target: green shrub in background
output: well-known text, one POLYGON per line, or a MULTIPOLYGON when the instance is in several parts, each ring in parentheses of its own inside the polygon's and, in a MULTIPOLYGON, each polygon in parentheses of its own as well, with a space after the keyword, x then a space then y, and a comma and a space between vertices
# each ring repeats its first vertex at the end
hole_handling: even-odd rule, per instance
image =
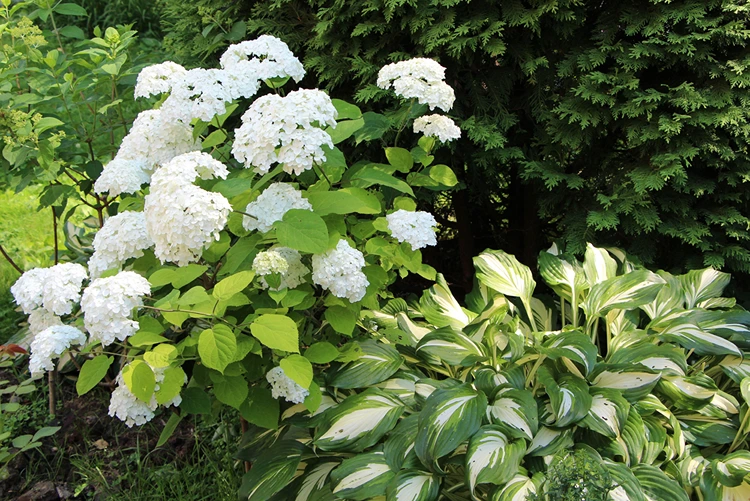
MULTIPOLYGON (((468 193, 454 195, 452 201, 461 243, 465 279, 470 275, 470 257, 484 246, 501 246, 532 266, 535 254, 553 238, 565 242, 567 250, 581 254, 587 241, 620 246, 648 263, 675 270, 709 265, 743 273, 750 271, 748 240, 748 101, 748 5, 734 0, 655 0, 584 2, 577 0, 555 0, 494 2, 457 0, 360 0, 348 2, 284 0, 233 2, 170 0, 165 4, 166 40, 179 56, 209 58, 240 33, 270 33, 283 38, 313 72, 315 80, 339 96, 370 82, 380 66, 408 55, 433 57, 446 67, 449 82, 456 88, 458 117, 467 136, 456 145, 449 163, 466 185, 468 193)), ((357 95, 361 101, 390 99, 372 86, 357 95)))

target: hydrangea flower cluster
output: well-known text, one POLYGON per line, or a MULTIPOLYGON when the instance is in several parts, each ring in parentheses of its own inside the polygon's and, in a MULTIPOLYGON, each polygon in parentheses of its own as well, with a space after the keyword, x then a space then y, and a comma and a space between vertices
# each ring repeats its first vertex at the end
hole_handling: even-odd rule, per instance
POLYGON ((38 308, 29 313, 29 319, 28 317, 29 330, 33 336, 50 327, 55 326, 63 325, 63 324, 59 316, 53 314, 42 308, 38 308))
POLYGON ((233 97, 225 84, 228 78, 227 73, 219 69, 211 69, 198 68, 187 71, 180 79, 173 81, 169 97, 164 102, 161 108, 170 121, 180 122, 188 125, 195 118, 208 122, 215 116, 224 113, 226 109, 226 104, 232 101, 233 97))
POLYGON ((273 288, 270 290, 280 290, 286 288, 292 289, 303 283, 305 275, 309 272, 308 268, 302 263, 300 254, 297 250, 286 247, 276 246, 267 251, 261 252, 257 255, 253 262, 252 269, 261 277, 260 282, 263 287, 268 289, 269 285, 263 276, 278 272, 281 276, 280 284, 278 288, 273 288))
POLYGON ((147 97, 168 92, 172 89, 173 82, 183 78, 187 70, 179 64, 169 61, 161 63, 149 66, 143 69, 138 75, 134 91, 135 98, 147 97))
POLYGON ((219 238, 219 233, 226 224, 228 215, 232 209, 227 199, 220 194, 206 191, 192 184, 197 178, 208 179, 213 177, 226 178, 228 172, 225 166, 206 153, 194 152, 175 157, 155 173, 152 180, 150 194, 145 197, 145 206, 144 210, 147 230, 155 244, 155 255, 163 262, 172 261, 182 266, 199 258, 206 244, 219 238))
POLYGON ((128 259, 143 256, 143 250, 155 245, 153 241, 147 232, 145 214, 141 212, 125 211, 108 219, 95 236, 93 243, 95 251, 88 263, 89 271, 93 279, 97 278, 105 271, 120 267, 128 259))
POLYGON ((377 86, 383 89, 393 88, 396 94, 407 99, 415 98, 419 103, 428 105, 431 110, 437 107, 447 112, 451 109, 456 98, 453 89, 444 82, 445 74, 445 68, 432 59, 422 58, 412 59, 386 65, 378 73, 377 86))
POLYGON ((401 209, 386 216, 388 228, 394 238, 401 242, 408 242, 413 250, 436 245, 435 228, 437 223, 433 215, 427 212, 421 211, 412 212, 401 209))
POLYGON ((297 209, 312 210, 312 206, 309 201, 303 198, 301 192, 290 185, 285 183, 273 183, 261 193, 256 200, 247 205, 245 211, 246 215, 243 219, 243 227, 249 231, 258 230, 265 233, 272 229, 274 222, 282 220, 285 213, 291 209, 297 209))
POLYGON ((362 269, 365 265, 363 253, 353 247, 344 239, 340 239, 335 248, 321 255, 314 255, 312 259, 313 269, 312 278, 315 283, 327 289, 337 297, 346 298, 352 302, 360 301, 364 296, 369 282, 362 269))
POLYGON ((436 137, 443 143, 460 138, 461 134, 460 128, 456 126, 453 120, 447 117, 440 115, 434 114, 416 118, 412 127, 415 133, 422 133, 428 137, 436 137))
POLYGON ((286 375, 284 371, 281 367, 275 367, 268 372, 266 376, 267 381, 271 384, 272 396, 276 399, 283 397, 286 401, 298 404, 304 402, 305 398, 309 395, 309 391, 298 384, 286 375))
POLYGON ((19 305, 26 314, 30 314, 38 308, 42 308, 51 314, 58 315, 63 315, 71 313, 73 304, 78 302, 83 281, 88 277, 86 270, 83 266, 73 263, 62 263, 49 268, 35 268, 24 273, 14 284, 11 288, 11 292, 19 305))
MULTIPOLYGON (((111 396, 108 412, 110 417, 116 417, 122 421, 129 427, 136 425, 140 426, 153 419, 155 411, 159 405, 154 394, 148 403, 142 401, 135 396, 130 390, 125 383, 121 371, 116 378, 117 386, 111 396)), ((155 392, 160 389, 159 385, 164 379, 164 374, 165 368, 152 368, 156 381, 155 392)), ((183 399, 178 395, 163 404, 166 407, 173 406, 178 407, 183 399)))
POLYGON ((330 135, 319 127, 327 124, 335 128, 337 112, 329 96, 320 90, 303 89, 291 92, 283 98, 276 95, 267 95, 257 99, 243 115, 241 127, 236 130, 232 153, 237 160, 261 174, 266 174, 274 163, 281 163, 285 172, 298 175, 325 161, 326 155, 322 148, 323 144, 333 149, 333 145, 330 135))
POLYGON ((112 343, 117 339, 123 341, 136 332, 139 327, 139 323, 131 319, 133 309, 143 305, 142 297, 150 293, 150 284, 145 278, 132 271, 119 272, 116 276, 95 279, 84 292, 81 301, 81 308, 84 314, 84 320, 85 326, 89 333, 91 341, 100 341, 104 347, 112 343))
POLYGON ((46 371, 51 371, 55 369, 53 359, 57 358, 66 350, 72 346, 85 344, 86 340, 85 334, 75 327, 64 325, 55 325, 47 328, 38 333, 31 343, 31 354, 29 362, 29 367, 33 377, 46 371))

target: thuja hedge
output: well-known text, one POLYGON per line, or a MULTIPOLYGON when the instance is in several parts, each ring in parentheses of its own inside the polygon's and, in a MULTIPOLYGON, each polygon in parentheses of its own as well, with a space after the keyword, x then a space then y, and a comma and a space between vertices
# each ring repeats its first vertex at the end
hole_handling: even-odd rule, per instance
MULTIPOLYGON (((735 272, 750 272, 747 194, 744 183, 748 174, 747 22, 748 7, 741 2, 722 0, 653 0, 584 2, 577 0, 506 1, 426 0, 359 0, 347 2, 283 0, 247 2, 168 0, 166 8, 167 41, 180 57, 208 59, 242 34, 271 33, 285 40, 311 70, 308 79, 339 96, 368 84, 383 64, 409 56, 431 56, 447 67, 447 78, 457 91, 456 115, 466 136, 454 146, 449 161, 469 190, 453 194, 452 204, 458 223, 465 279, 471 274, 470 257, 486 246, 500 246, 514 253, 531 266, 538 251, 553 237, 565 242, 569 252, 582 253, 586 241, 619 246, 648 263, 674 270, 709 265, 735 272)), ((371 86, 359 92, 358 100, 383 102, 391 99, 371 86)))

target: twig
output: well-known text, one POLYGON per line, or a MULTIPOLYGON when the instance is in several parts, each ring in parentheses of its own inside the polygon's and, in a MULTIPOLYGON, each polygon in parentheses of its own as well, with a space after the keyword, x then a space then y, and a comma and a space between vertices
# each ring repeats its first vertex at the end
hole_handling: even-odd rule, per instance
POLYGON ((0 252, 5 258, 12 267, 17 271, 22 274, 24 273, 23 271, 14 261, 7 253, 4 249, 0 243, 0 252))
POLYGON ((57 218, 54 207, 51 207, 53 216, 53 225, 54 247, 54 263, 56 266, 59 262, 59 246, 58 241, 57 222, 57 218))

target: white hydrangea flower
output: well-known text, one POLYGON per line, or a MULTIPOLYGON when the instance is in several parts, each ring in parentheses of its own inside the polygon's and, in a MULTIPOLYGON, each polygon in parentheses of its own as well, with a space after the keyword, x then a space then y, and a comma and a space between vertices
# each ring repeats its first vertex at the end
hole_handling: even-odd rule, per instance
POLYGON ((456 98, 453 89, 444 82, 445 74, 445 68, 435 61, 427 58, 415 58, 409 60, 388 64, 379 71, 377 82, 378 87, 385 89, 393 88, 396 94, 407 99, 416 98, 419 103, 428 105, 431 110, 437 107, 447 112, 451 109, 456 98))
POLYGON ((312 259, 313 269, 312 278, 315 283, 332 292, 335 296, 348 299, 353 303, 361 300, 364 296, 369 282, 362 269, 365 265, 364 256, 358 249, 352 248, 345 239, 340 239, 336 248, 321 255, 314 255, 312 259))
POLYGON ((140 257, 144 254, 143 250, 155 245, 147 232, 145 214, 141 212, 125 211, 106 220, 103 226, 97 233, 94 239, 93 244, 95 251, 88 263, 92 278, 97 278, 105 271, 120 267, 127 259, 140 257))
POLYGON ((29 361, 29 367, 33 376, 37 375, 46 371, 51 371, 55 368, 53 360, 57 358, 67 349, 74 345, 78 345, 85 344, 86 340, 85 334, 75 327, 64 325, 54 325, 38 333, 30 344, 31 355, 29 361))
POLYGON ((421 211, 412 212, 401 209, 386 216, 388 227, 393 237, 400 242, 408 242, 413 250, 436 245, 435 229, 437 223, 433 215, 427 212, 421 211))
POLYGON ((246 206, 245 212, 248 216, 243 217, 243 227, 249 231, 258 230, 265 233, 273 227, 273 223, 281 220, 286 212, 291 209, 297 209, 312 210, 312 206, 308 200, 303 198, 301 192, 289 184, 281 183, 273 183, 255 200, 246 206))
POLYGON ((208 179, 213 177, 226 178, 228 171, 224 165, 205 153, 193 152, 176 157, 159 169, 153 176, 150 194, 146 196, 144 209, 147 230, 155 245, 155 255, 163 262, 171 261, 183 266, 199 258, 206 244, 219 238, 219 234, 226 224, 228 216, 232 209, 227 199, 219 193, 208 192, 192 184, 197 178, 208 179))
POLYGON ((228 74, 224 70, 196 68, 188 71, 180 78, 173 81, 170 95, 163 103, 161 109, 168 121, 178 121, 188 125, 192 119, 197 118, 205 122, 209 122, 217 115, 223 114, 226 110, 226 104, 234 99, 227 84, 228 74))
POLYGON ((29 313, 28 323, 29 321, 29 329, 32 335, 36 335, 50 327, 63 325, 60 317, 49 312, 43 308, 37 308, 29 313))
POLYGON ((309 395, 309 391, 298 384, 286 375, 281 367, 275 367, 268 372, 266 376, 267 381, 271 384, 272 394, 273 398, 278 399, 282 397, 287 401, 298 404, 304 402, 305 398, 309 395))
POLYGON ((437 137, 442 143, 461 138, 461 131, 459 127, 455 125, 454 121, 447 117, 440 115, 434 114, 417 118, 414 122, 413 127, 414 132, 417 133, 423 132, 426 137, 437 137))
POLYGON ((96 279, 85 289, 81 301, 81 308, 84 314, 84 323, 91 336, 91 341, 100 341, 104 347, 112 343, 117 339, 123 341, 136 332, 139 327, 139 323, 131 318, 134 309, 143 305, 142 297, 150 293, 150 284, 145 278, 132 271, 123 271, 114 276, 96 279))
POLYGON ((263 276, 273 273, 280 273, 281 277, 279 287, 270 290, 280 290, 286 288, 293 289, 304 282, 304 277, 310 270, 302 263, 300 254, 297 250, 286 247, 276 246, 266 251, 259 253, 254 260, 252 267, 255 272, 261 277, 260 282, 263 288, 268 288, 269 285, 263 276))
POLYGON ((82 282, 88 278, 86 270, 83 266, 73 263, 62 263, 49 268, 37 268, 26 272, 11 286, 11 291, 16 301, 22 308, 25 313, 29 314, 37 308, 42 307, 50 313, 57 315, 69 314, 72 310, 73 304, 79 301, 82 282))
POLYGON ((322 145, 334 148, 331 138, 321 127, 328 125, 335 127, 336 110, 327 94, 319 90, 303 89, 289 93, 285 98, 275 95, 266 95, 256 100, 245 113, 242 118, 242 125, 236 130, 232 153, 237 160, 261 174, 266 174, 274 163, 282 163, 284 172, 299 174, 326 160, 322 145))
MULTIPOLYGON (((155 411, 159 405, 154 394, 148 403, 139 400, 130 390, 125 383, 121 372, 116 378, 117 388, 112 392, 108 413, 110 417, 116 417, 122 421, 129 427, 136 425, 140 426, 153 419, 155 411)), ((164 373, 167 368, 158 368, 150 367, 154 373, 156 383, 155 388, 155 392, 160 389, 160 384, 164 379, 164 373)), ((166 407, 173 406, 178 407, 182 400, 181 395, 178 395, 169 401, 162 404, 166 407)), ((183 384, 187 383, 187 378, 186 376, 183 384)))
POLYGON ((94 191, 99 194, 107 193, 111 196, 115 197, 123 193, 134 193, 140 190, 141 186, 149 182, 150 176, 147 171, 145 161, 140 160, 126 160, 119 158, 115 158, 106 165, 94 184, 94 191))
POLYGON ((147 97, 164 93, 169 92, 172 86, 172 82, 182 77, 188 71, 179 64, 169 61, 161 63, 156 64, 143 68, 138 75, 135 87, 134 94, 134 98, 147 97))

